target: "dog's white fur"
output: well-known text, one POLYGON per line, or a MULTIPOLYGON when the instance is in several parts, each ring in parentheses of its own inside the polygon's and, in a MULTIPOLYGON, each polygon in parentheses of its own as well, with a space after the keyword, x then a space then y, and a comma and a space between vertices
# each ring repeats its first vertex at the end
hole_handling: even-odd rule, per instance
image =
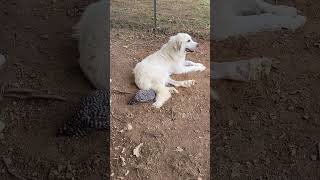
POLYGON ((295 30, 304 24, 306 20, 305 16, 298 15, 297 9, 295 8, 282 5, 274 5, 266 2, 262 0, 215 0, 213 6, 213 38, 216 40, 222 40, 233 36, 246 35, 251 33, 255 33, 261 31, 273 31, 278 30, 282 28, 286 28, 291 30, 295 30))
POLYGON ((86 76, 95 87, 99 89, 107 89, 108 80, 107 75, 109 71, 107 64, 107 25, 106 27, 107 14, 106 10, 107 4, 105 0, 100 1, 90 5, 86 8, 81 18, 79 23, 74 27, 74 31, 73 37, 79 39, 79 44, 78 48, 80 53, 79 63, 82 70, 86 76))
POLYGON ((201 71, 205 70, 205 66, 200 63, 195 63, 191 61, 185 59, 187 51, 193 52, 197 47, 198 43, 193 41, 190 35, 183 33, 178 33, 177 35, 171 36, 168 42, 161 47, 161 49, 145 58, 141 62, 137 63, 133 71, 135 78, 135 82, 139 89, 146 90, 153 89, 156 93, 156 100, 153 104, 154 107, 158 108, 162 107, 165 102, 171 97, 171 93, 177 93, 179 92, 173 87, 166 86, 170 84, 176 87, 182 86, 183 87, 189 87, 195 83, 195 80, 176 81, 170 78, 170 74, 179 74, 186 73, 194 71, 201 71))

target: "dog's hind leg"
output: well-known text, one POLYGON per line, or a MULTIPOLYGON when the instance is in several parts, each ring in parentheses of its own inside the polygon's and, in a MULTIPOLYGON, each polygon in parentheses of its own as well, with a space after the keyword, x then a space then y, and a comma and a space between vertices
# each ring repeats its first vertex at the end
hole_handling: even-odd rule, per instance
POLYGON ((171 98, 171 92, 177 92, 177 90, 173 87, 166 87, 164 84, 160 83, 156 83, 156 84, 153 89, 156 93, 156 100, 152 105, 157 108, 161 108, 165 102, 171 98))
POLYGON ((177 81, 170 78, 169 78, 167 82, 168 83, 174 86, 178 87, 182 86, 180 87, 190 87, 195 84, 195 80, 191 80, 177 81))
POLYGON ((161 108, 166 101, 170 99, 171 95, 170 91, 169 91, 168 87, 164 87, 164 88, 160 90, 156 90, 156 100, 152 105, 157 108, 161 108))

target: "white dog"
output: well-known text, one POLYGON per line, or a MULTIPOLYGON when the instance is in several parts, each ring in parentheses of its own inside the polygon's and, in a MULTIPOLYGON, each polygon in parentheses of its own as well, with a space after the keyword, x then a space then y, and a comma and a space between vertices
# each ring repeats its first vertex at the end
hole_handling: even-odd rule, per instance
POLYGON ((304 24, 307 19, 303 16, 299 15, 296 8, 280 5, 274 5, 266 2, 262 0, 215 0, 213 6, 213 38, 217 40, 222 40, 229 37, 233 36, 246 35, 250 33, 255 33, 261 31, 272 31, 279 30, 282 28, 286 28, 290 30, 294 30, 298 28, 304 24))
POLYGON ((177 74, 186 73, 194 71, 201 71, 205 70, 205 66, 200 63, 195 63, 191 61, 186 60, 186 52, 194 52, 198 46, 198 43, 193 41, 190 35, 183 33, 179 33, 176 35, 171 37, 167 43, 163 45, 161 49, 147 57, 136 65, 133 71, 135 78, 135 82, 139 89, 146 90, 153 89, 156 93, 156 100, 153 104, 154 107, 158 108, 162 107, 165 102, 171 97, 171 93, 178 92, 174 87, 167 87, 168 84, 172 85, 176 87, 182 86, 183 87, 189 87, 195 83, 195 80, 176 81, 170 78, 170 74, 177 74))
POLYGON ((107 54, 107 16, 107 2, 104 0, 97 2, 90 5, 86 8, 81 18, 79 23, 74 27, 75 33, 73 36, 79 40, 79 47, 80 56, 79 63, 82 70, 86 76, 95 87, 99 89, 106 89, 108 84, 108 79, 109 70, 107 54))

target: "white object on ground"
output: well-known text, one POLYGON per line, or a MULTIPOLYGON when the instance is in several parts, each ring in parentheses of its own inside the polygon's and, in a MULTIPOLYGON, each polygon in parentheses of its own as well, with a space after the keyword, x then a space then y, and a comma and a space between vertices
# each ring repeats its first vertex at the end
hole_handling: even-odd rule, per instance
POLYGON ((255 58, 248 60, 243 60, 232 62, 221 62, 223 63, 213 62, 211 65, 211 78, 214 79, 222 79, 240 81, 247 81, 256 80, 262 77, 263 76, 268 76, 270 72, 272 63, 272 60, 271 60, 267 58, 263 57, 261 58, 255 58))
POLYGON ((135 157, 139 157, 142 155, 140 153, 141 149, 140 148, 142 147, 143 143, 141 143, 136 147, 135 148, 133 151, 133 155, 137 156, 135 157))

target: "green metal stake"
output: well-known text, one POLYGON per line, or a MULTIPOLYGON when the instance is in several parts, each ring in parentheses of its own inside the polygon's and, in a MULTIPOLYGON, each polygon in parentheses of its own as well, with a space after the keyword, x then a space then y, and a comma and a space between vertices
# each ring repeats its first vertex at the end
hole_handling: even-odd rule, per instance
POLYGON ((155 32, 157 28, 157 21, 156 17, 157 19, 156 14, 156 0, 153 0, 153 5, 154 19, 154 28, 155 32))

